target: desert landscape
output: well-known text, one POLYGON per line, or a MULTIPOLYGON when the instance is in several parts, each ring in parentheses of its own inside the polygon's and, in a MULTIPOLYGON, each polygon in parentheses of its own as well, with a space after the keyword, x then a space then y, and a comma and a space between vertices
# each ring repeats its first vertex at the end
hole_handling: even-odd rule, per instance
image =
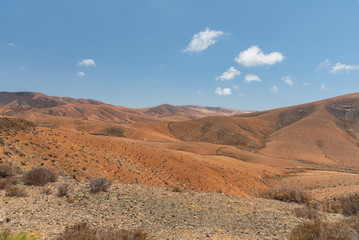
POLYGON ((318 0, 314 1, 258 0, 243 1, 173 0, 104 1, 92 0, 0 0, 0 240, 359 240, 359 31, 355 30, 359 21, 359 1, 318 0))
POLYGON ((86 222, 89 226, 102 227, 119 227, 125 229, 140 229, 153 239, 285 239, 291 237, 295 227, 309 221, 294 212, 305 205, 328 222, 343 221, 345 215, 337 200, 359 193, 359 167, 357 159, 359 151, 359 94, 355 93, 301 105, 265 111, 248 112, 219 108, 163 105, 145 109, 133 109, 106 104, 96 100, 53 97, 31 92, 0 92, 0 117, 1 199, 1 228, 18 232, 29 231, 44 239, 60 237, 66 226, 86 222), (24 175, 39 167, 53 171, 59 176, 57 181, 44 184, 27 184, 24 175), (95 179, 105 179, 113 184, 99 193, 90 193, 87 189, 95 179), (67 186, 63 196, 57 196, 56 191, 63 185, 67 186), (8 192, 12 189, 26 192, 23 197, 8 192), (274 191, 287 191, 275 195, 274 191))

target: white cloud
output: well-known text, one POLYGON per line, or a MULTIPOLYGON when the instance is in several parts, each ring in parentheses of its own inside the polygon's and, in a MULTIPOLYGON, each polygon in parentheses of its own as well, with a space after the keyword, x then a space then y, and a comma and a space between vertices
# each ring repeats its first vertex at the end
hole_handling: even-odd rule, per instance
POLYGON ((293 86, 295 84, 293 80, 292 80, 290 76, 286 76, 281 79, 285 82, 283 83, 290 85, 288 86, 293 86))
POLYGON ((244 97, 245 95, 244 94, 240 92, 239 95, 239 96, 244 97))
POLYGON ((270 89, 273 93, 275 93, 279 91, 279 88, 276 86, 271 86, 270 89))
POLYGON ((261 80, 258 76, 251 74, 247 74, 245 77, 245 81, 249 83, 254 81, 255 82, 261 82, 261 80))
POLYGON ((217 87, 215 91, 216 94, 219 95, 223 95, 227 96, 232 95, 231 89, 229 88, 224 88, 222 89, 221 87, 217 87))
POLYGON ((92 59, 82 59, 79 63, 78 61, 78 66, 87 66, 85 67, 91 66, 95 67, 96 65, 94 60, 92 59))
POLYGON ((197 89, 196 94, 201 95, 202 93, 199 89, 198 91, 197 89))
POLYGON ((77 76, 82 77, 86 76, 87 75, 83 72, 78 72, 77 76))
POLYGON ((234 85, 232 86, 234 90, 235 89, 238 90, 239 88, 239 86, 238 85, 234 85))
POLYGON ((188 46, 182 51, 191 53, 192 52, 198 52, 202 51, 206 49, 210 46, 215 44, 217 42, 218 38, 219 37, 225 34, 223 31, 219 31, 211 30, 207 27, 204 32, 200 32, 194 35, 191 41, 188 45, 188 46))
POLYGON ((234 79, 236 76, 240 76, 241 72, 234 68, 235 67, 230 67, 229 69, 220 76, 215 79, 222 81, 226 81, 234 79))
POLYGON ((320 71, 325 68, 329 68, 331 64, 329 60, 328 59, 318 65, 316 69, 316 71, 320 71))
POLYGON ((309 86, 311 85, 307 82, 305 82, 304 81, 303 86, 309 86))
POLYGON ((359 65, 349 65, 338 62, 334 64, 329 61, 330 60, 325 60, 324 62, 320 63, 316 69, 316 71, 319 71, 325 68, 330 68, 329 72, 333 74, 335 74, 346 71, 345 72, 349 73, 350 71, 359 70, 359 65))
POLYGON ((282 62, 284 58, 284 56, 279 52, 273 52, 268 54, 264 54, 261 49, 257 46, 253 46, 248 49, 239 53, 239 54, 234 60, 234 61, 247 67, 265 65, 273 65, 278 62, 282 62))
POLYGON ((10 42, 9 44, 8 42, 8 46, 17 48, 17 45, 15 44, 10 42))
POLYGON ((344 71, 349 72, 353 70, 359 70, 359 65, 349 65, 343 64, 339 62, 337 63, 333 66, 331 68, 330 72, 335 74, 339 72, 343 72, 344 71))
POLYGON ((25 67, 21 67, 20 70, 23 71, 27 70, 27 68, 25 67))
POLYGON ((325 83, 322 83, 320 87, 320 90, 328 90, 325 83))

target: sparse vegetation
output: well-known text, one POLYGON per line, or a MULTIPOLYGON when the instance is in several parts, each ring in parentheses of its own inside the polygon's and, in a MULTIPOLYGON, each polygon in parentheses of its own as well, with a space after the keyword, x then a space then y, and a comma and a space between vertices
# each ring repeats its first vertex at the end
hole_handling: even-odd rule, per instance
POLYGON ((298 217, 310 219, 314 220, 315 219, 319 219, 320 216, 319 215, 318 211, 317 211, 312 208, 308 206, 303 207, 294 209, 294 214, 298 217))
POLYGON ((354 240, 358 239, 358 234, 354 228, 350 224, 345 221, 336 222, 334 223, 324 222, 319 219, 309 222, 303 223, 294 228, 290 235, 289 240, 329 240, 333 239, 338 240, 354 240))
POLYGON ((298 189, 284 188, 272 188, 268 190, 260 193, 259 196, 260 197, 268 199, 281 200, 279 201, 290 202, 302 203, 304 204, 309 203, 310 199, 308 195, 303 192, 303 191, 298 189))
POLYGON ((17 186, 7 186, 5 191, 5 196, 14 197, 23 197, 27 196, 27 194, 25 190, 24 189, 17 186))
POLYGON ((123 229, 119 230, 111 228, 100 228, 96 229, 91 227, 85 223, 81 223, 66 228, 64 232, 57 237, 56 240, 146 240, 150 239, 145 231, 139 230, 125 230, 123 229))
POLYGON ((176 186, 174 187, 173 187, 172 191, 175 192, 183 192, 184 191, 183 188, 176 186))
POLYGON ((49 182, 55 182, 57 179, 57 174, 51 170, 47 168, 43 167, 36 167, 31 170, 24 175, 23 180, 26 185, 44 185, 49 182))
POLYGON ((89 188, 90 186, 90 192, 93 193, 106 192, 111 185, 111 181, 105 178, 97 178, 90 181, 90 183, 89 188))
POLYGON ((28 131, 32 129, 36 126, 33 122, 28 121, 24 119, 20 119, 3 117, 1 118, 0 119, 0 130, 4 129, 9 130, 15 130, 20 131, 18 130, 24 131, 28 131))
POLYGON ((122 128, 118 127, 107 127, 109 128, 105 128, 101 130, 101 134, 107 135, 120 137, 124 137, 124 130, 122 128))
POLYGON ((340 213, 346 216, 357 215, 359 212, 359 194, 353 194, 349 195, 346 195, 348 196, 338 198, 331 202, 329 202, 323 207, 323 211, 334 213, 340 213))
POLYGON ((69 185, 67 184, 63 184, 59 186, 57 190, 58 190, 56 195, 59 197, 69 197, 69 185))
POLYGON ((52 193, 52 189, 50 187, 46 187, 42 189, 41 193, 45 194, 46 195, 50 195, 52 193))
POLYGON ((0 179, 0 190, 5 189, 6 187, 10 185, 14 185, 18 183, 18 182, 17 178, 13 177, 8 177, 6 178, 0 179))
POLYGON ((12 165, 8 163, 1 163, 0 166, 0 178, 5 178, 11 176, 13 176, 15 172, 15 171, 12 165))
POLYGON ((6 229, 1 232, 0 233, 0 240, 37 240, 38 238, 32 234, 27 232, 23 233, 15 234, 11 232, 12 231, 6 229))

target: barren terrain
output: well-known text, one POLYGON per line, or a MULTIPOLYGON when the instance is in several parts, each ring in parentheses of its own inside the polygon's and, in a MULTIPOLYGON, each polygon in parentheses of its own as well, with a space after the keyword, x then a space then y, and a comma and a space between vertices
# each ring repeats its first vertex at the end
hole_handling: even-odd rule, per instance
MULTIPOLYGON (((115 196, 120 191, 143 191, 147 194, 152 191, 167 196, 170 200, 174 198, 201 199, 206 202, 200 209, 209 213, 207 201, 216 201, 212 205, 219 205, 218 199, 223 197, 226 202, 247 202, 240 215, 233 217, 237 221, 244 221, 243 211, 256 211, 250 207, 267 208, 270 204, 271 211, 277 211, 270 201, 245 198, 233 198, 240 196, 252 197, 267 189, 275 187, 284 187, 300 189, 319 202, 330 201, 338 197, 359 191, 359 119, 359 94, 352 94, 292 107, 234 115, 241 113, 225 109, 162 105, 158 107, 138 110, 113 106, 92 100, 49 97, 41 94, 19 93, 2 93, 0 99, 0 109, 4 117, 0 119, 0 160, 13 165, 23 172, 38 166, 44 166, 60 173, 63 178, 72 178, 81 182, 98 177, 106 177, 118 185, 109 197, 115 196), (175 188, 187 190, 185 194, 180 195, 170 192, 175 188), (223 116, 212 116, 220 111, 223 116), (24 118, 33 122, 28 122, 18 118, 24 118), (250 201, 257 202, 252 207, 250 201), (121 184, 136 184, 135 186, 121 184)), ((202 219, 195 223, 194 228, 181 226, 180 219, 173 220, 180 227, 176 231, 201 239, 207 230, 211 232, 210 237, 214 239, 223 239, 226 230, 220 230, 218 226, 202 231, 209 223, 201 212, 202 219)), ((275 235, 271 235, 263 229, 270 223, 263 223, 257 237, 252 225, 249 233, 242 226, 236 225, 229 227, 230 237, 240 239, 249 234, 247 239, 261 239, 268 234, 268 239, 275 239, 275 235)), ((142 222, 139 227, 154 230, 159 236, 163 237, 159 226, 153 227, 142 222)), ((284 227, 281 236, 291 229, 284 227)), ((41 201, 56 201, 47 199, 42 196, 41 201)), ((234 210, 232 205, 225 211, 234 210)), ((285 217, 282 212, 277 217, 285 217)), ((293 223, 299 220, 291 219, 293 223)))

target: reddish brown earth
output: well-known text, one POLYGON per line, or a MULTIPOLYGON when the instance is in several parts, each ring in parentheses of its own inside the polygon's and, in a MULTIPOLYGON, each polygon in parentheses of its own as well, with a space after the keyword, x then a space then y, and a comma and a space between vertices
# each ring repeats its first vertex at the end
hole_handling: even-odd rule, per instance
MULTIPOLYGON (((25 169, 40 165, 47 166, 67 175, 71 175, 80 180, 103 175, 121 183, 139 183, 151 186, 181 187, 199 191, 207 191, 222 192, 235 195, 252 195, 275 184, 282 186, 294 186, 309 191, 319 199, 326 199, 359 190, 358 179, 356 175, 359 171, 359 94, 352 94, 316 102, 296 106, 232 116, 213 116, 200 118, 205 111, 208 116, 214 114, 211 109, 190 106, 176 107, 165 105, 153 108, 136 110, 122 107, 117 107, 92 100, 51 97, 36 93, 0 93, 0 112, 6 115, 28 119, 39 124, 33 129, 27 130, 19 129, 1 132, 1 144, 0 155, 2 160, 9 161, 25 169), (175 120, 198 118, 186 121, 173 121, 175 120)), ((216 109, 224 114, 239 113, 230 110, 216 109)))

